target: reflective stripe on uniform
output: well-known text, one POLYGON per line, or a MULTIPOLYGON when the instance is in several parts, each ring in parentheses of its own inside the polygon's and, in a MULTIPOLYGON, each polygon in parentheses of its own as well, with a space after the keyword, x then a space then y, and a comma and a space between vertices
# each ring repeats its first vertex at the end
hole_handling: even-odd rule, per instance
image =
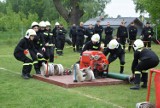
POLYGON ((32 65, 32 63, 25 63, 22 65, 32 65))
POLYGON ((49 44, 48 46, 55 46, 53 44, 49 44))
POLYGON ((61 51, 63 50, 58 50, 57 48, 57 51, 61 51))
POLYGON ((119 65, 122 66, 124 67, 124 65, 119 65))
POLYGON ((141 74, 141 72, 137 71, 135 71, 135 74, 141 74))
POLYGON ((144 71, 141 72, 143 73, 148 73, 148 70, 144 71))
POLYGON ((98 49, 98 46, 93 46, 94 49, 98 49))
POLYGON ((38 58, 38 62, 39 61, 47 60, 45 58, 38 58))
POLYGON ((46 32, 42 33, 48 36, 48 33, 44 33, 46 32))
POLYGON ((33 64, 39 63, 38 62, 38 61, 34 61, 33 64))
POLYGON ((48 33, 52 36, 54 34, 52 33, 48 33))

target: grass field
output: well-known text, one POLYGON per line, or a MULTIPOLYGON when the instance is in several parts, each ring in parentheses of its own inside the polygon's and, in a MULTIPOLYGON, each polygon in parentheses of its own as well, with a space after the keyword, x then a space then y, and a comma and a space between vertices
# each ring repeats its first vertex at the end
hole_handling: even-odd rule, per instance
MULTIPOLYGON (((130 84, 116 85, 105 86, 89 87, 83 87, 68 89, 53 85, 33 79, 25 80, 21 78, 21 73, 22 63, 16 60, 13 56, 13 51, 15 47, 15 42, 8 44, 1 44, 0 53, 0 107, 3 108, 135 108, 135 103, 145 101, 146 97, 147 91, 146 89, 142 89, 138 91, 132 91, 128 88, 132 86, 130 84)), ((79 54, 72 51, 71 47, 67 46, 64 51, 64 56, 59 56, 55 59, 55 63, 60 63, 66 68, 70 68, 72 64, 74 64, 79 58, 79 54)), ((131 74, 131 65, 133 57, 133 53, 128 53, 127 51, 126 55, 125 74, 131 74)), ((117 60, 110 65, 110 71, 119 73, 119 60, 117 60)), ((153 85, 151 91, 151 102, 153 103, 155 102, 154 89, 153 85)), ((160 57, 160 51, 158 45, 153 45, 153 49, 160 57)), ((32 69, 32 74, 35 74, 34 69, 32 69)), ((160 68, 160 65, 156 67, 156 68, 160 68)))

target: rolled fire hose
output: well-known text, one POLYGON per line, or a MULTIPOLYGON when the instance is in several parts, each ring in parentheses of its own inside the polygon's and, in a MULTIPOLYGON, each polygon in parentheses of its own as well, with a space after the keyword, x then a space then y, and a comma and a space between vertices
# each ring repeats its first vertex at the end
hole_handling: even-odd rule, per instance
POLYGON ((54 74, 57 75, 63 75, 64 69, 62 65, 60 64, 55 64, 54 67, 54 74))

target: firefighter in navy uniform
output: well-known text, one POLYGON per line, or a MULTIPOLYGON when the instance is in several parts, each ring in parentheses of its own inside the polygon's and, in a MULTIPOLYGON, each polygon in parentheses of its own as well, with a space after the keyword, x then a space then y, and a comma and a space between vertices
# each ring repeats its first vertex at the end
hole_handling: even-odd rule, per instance
POLYGON ((49 62, 53 63, 54 61, 54 53, 55 41, 55 37, 54 37, 52 32, 51 29, 51 25, 49 21, 47 21, 45 22, 46 26, 45 37, 46 35, 45 42, 45 46, 47 55, 49 58, 49 62))
POLYGON ((143 88, 147 88, 148 74, 147 70, 151 68, 152 68, 156 67, 159 63, 159 59, 157 55, 152 51, 148 49, 144 48, 144 44, 142 40, 138 39, 134 42, 133 47, 134 51, 135 50, 134 54, 134 58, 132 64, 132 74, 131 79, 135 78, 134 79, 135 86, 134 86, 129 89, 136 90, 140 89, 140 82, 142 81, 143 83, 141 87, 143 88), (142 73, 142 77, 140 77, 141 75, 142 73))
POLYGON ((76 24, 73 24, 71 28, 70 29, 69 35, 72 39, 73 52, 74 51, 75 52, 76 41, 77 33, 77 29, 76 24))
POLYGON ((98 20, 97 23, 94 28, 95 33, 98 33, 100 37, 100 42, 101 44, 102 36, 103 28, 100 24, 100 20, 98 20))
POLYGON ((144 44, 145 48, 147 46, 150 50, 151 48, 151 42, 153 34, 154 34, 153 29, 154 28, 150 27, 150 23, 148 22, 147 22, 145 27, 143 28, 142 33, 144 44), (147 45, 147 43, 148 43, 148 44, 147 45))
POLYGON ((104 47, 107 47, 107 45, 112 39, 113 29, 114 28, 110 27, 110 23, 108 21, 107 26, 105 29, 105 40, 104 45, 105 43, 104 47))
POLYGON ((37 58, 35 57, 41 55, 42 54, 38 53, 39 52, 35 49, 33 41, 34 37, 36 34, 36 32, 32 29, 28 29, 24 38, 20 40, 20 41, 16 47, 14 51, 14 57, 18 60, 24 62, 23 65, 22 72, 22 76, 24 79, 28 79, 32 77, 30 74, 32 67, 32 63, 33 63, 32 59, 37 58))
MULTIPOLYGON (((33 22, 31 25, 31 28, 35 31, 37 35, 35 36, 33 41, 35 49, 39 51, 38 52, 42 53, 42 47, 41 49, 39 43, 40 45, 40 37, 38 35, 39 28, 39 24, 37 22, 33 22)), ((33 59, 33 63, 36 73, 36 74, 40 74, 40 67, 39 62, 37 57, 36 57, 34 58, 33 59)))
POLYGON ((94 34, 94 29, 92 24, 89 24, 89 26, 86 30, 86 32, 87 38, 85 43, 89 42, 90 40, 91 42, 91 38, 94 34))
POLYGON ((115 60, 117 59, 117 56, 119 58, 120 62, 120 73, 122 74, 124 71, 125 57, 125 53, 121 45, 120 46, 120 42, 119 44, 116 39, 112 39, 109 43, 107 48, 105 48, 103 53, 105 53, 103 54, 107 56, 109 52, 110 54, 108 58, 109 64, 115 60))
POLYGON ((130 52, 131 49, 133 44, 136 39, 137 33, 137 29, 134 24, 134 23, 133 21, 130 25, 129 30, 129 44, 128 51, 130 52))
POLYGON ((87 42, 82 50, 81 54, 81 56, 83 52, 88 50, 92 50, 90 51, 95 50, 100 50, 100 44, 99 40, 100 42, 100 38, 99 34, 94 34, 91 38, 91 40, 87 42))
POLYGON ((83 26, 83 22, 80 22, 80 25, 77 29, 77 35, 76 48, 77 51, 80 52, 82 51, 82 49, 84 42, 84 36, 86 33, 86 31, 84 27, 83 26))
MULTIPOLYGON (((52 31, 53 34, 56 40, 57 34, 57 28, 58 30, 60 25, 57 21, 55 24, 55 26, 52 31)), ((57 54, 57 41, 55 41, 55 46, 56 52, 57 54)))
POLYGON ((123 49, 125 50, 126 37, 127 38, 128 38, 128 34, 127 29, 125 26, 125 22, 122 21, 120 26, 118 27, 117 34, 117 38, 119 42, 119 43, 123 45, 123 49))
POLYGON ((57 54, 59 55, 63 55, 63 51, 65 43, 65 35, 67 32, 64 28, 62 24, 60 24, 59 28, 57 30, 57 35, 56 39, 57 43, 57 54))

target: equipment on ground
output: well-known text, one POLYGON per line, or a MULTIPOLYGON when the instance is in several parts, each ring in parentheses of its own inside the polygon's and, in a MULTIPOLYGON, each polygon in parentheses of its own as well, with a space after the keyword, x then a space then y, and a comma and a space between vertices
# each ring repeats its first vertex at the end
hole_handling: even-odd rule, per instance
POLYGON ((48 64, 44 62, 43 61, 41 68, 40 69, 42 77, 43 76, 47 76, 45 77, 49 76, 58 75, 63 75, 64 69, 62 65, 61 64, 57 64, 49 63, 48 64), (48 66, 47 67, 47 65, 48 65, 48 66))
POLYGON ((105 55, 100 51, 84 51, 82 54, 82 56, 80 60, 80 69, 82 69, 90 67, 91 70, 93 71, 96 78, 100 77, 104 77, 104 76, 106 77, 108 73, 108 64, 109 64, 108 60, 107 60, 105 55))

